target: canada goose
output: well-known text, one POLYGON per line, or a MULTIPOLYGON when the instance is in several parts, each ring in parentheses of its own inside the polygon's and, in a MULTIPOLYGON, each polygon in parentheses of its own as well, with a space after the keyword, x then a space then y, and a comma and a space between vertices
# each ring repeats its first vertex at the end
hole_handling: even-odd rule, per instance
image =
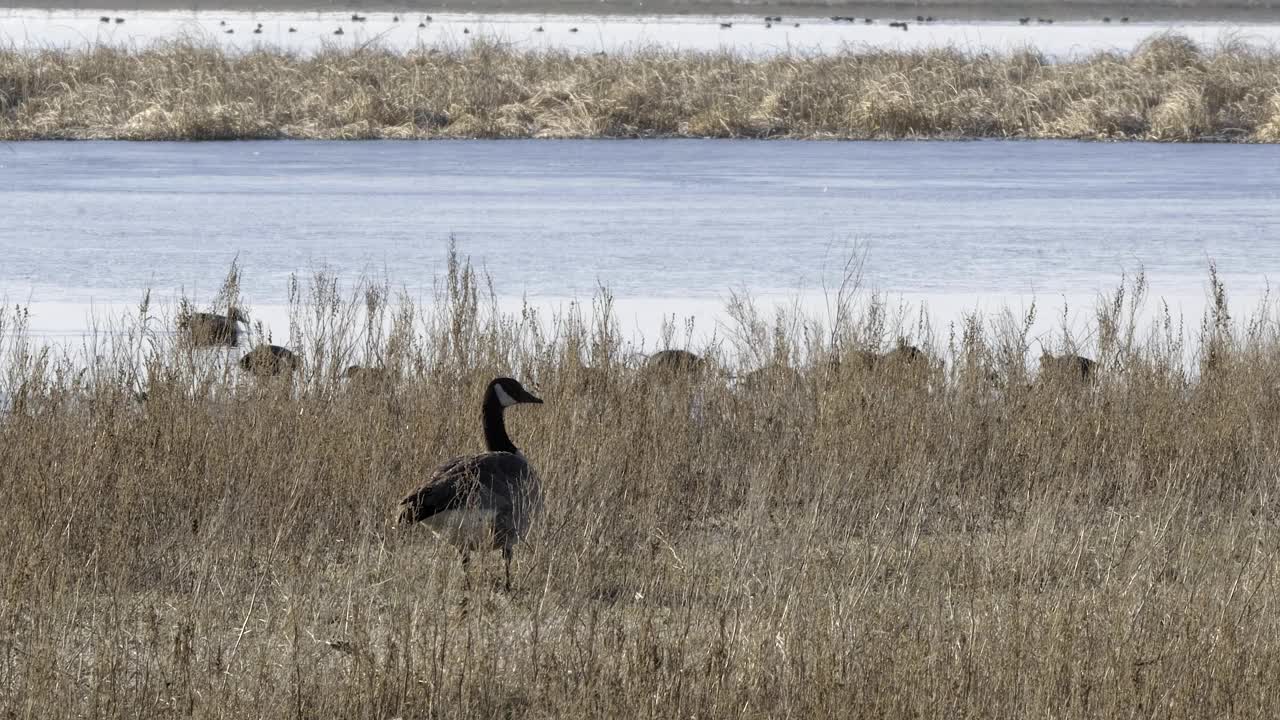
POLYGON ((342 35, 344 34, 344 30, 340 26, 339 28, 335 30, 333 34, 336 35, 342 35))
POLYGON ((540 480, 524 456, 507 435, 503 414, 505 409, 519 403, 541 404, 542 400, 530 393, 516 380, 500 376, 489 383, 482 401, 482 420, 488 452, 454 458, 438 466, 426 481, 402 499, 399 506, 398 527, 423 521, 437 537, 442 537, 460 548, 465 566, 472 550, 501 549, 505 566, 505 588, 511 591, 511 564, 514 546, 525 538, 535 517, 543 509, 540 480))
POLYGON ((240 331, 239 323, 248 324, 248 318, 237 308, 232 308, 227 315, 198 312, 181 315, 178 319, 178 327, 185 332, 192 345, 196 347, 221 346, 238 347, 240 331))
POLYGON ((793 26, 794 28, 798 28, 800 27, 800 23, 799 22, 795 22, 793 26))
POLYGON ((659 372, 669 374, 681 374, 685 373, 694 374, 702 371, 706 365, 706 361, 690 351, 674 349, 676 350, 663 350, 655 353, 646 359, 643 366, 644 370, 651 372, 659 372))
POLYGON ((1055 356, 1046 352, 1041 354, 1040 363, 1040 369, 1042 377, 1071 381, 1079 381, 1088 382, 1096 377, 1097 363, 1092 359, 1074 354, 1067 354, 1055 356))
MULTIPOLYGON (((859 350, 852 353, 847 365, 856 371, 903 375, 919 373, 928 369, 928 357, 922 350, 899 339, 897 347, 890 351, 883 353, 866 350, 859 350)), ((832 363, 832 369, 837 371, 846 366, 846 362, 836 359, 832 363)))
POLYGON ((342 376, 354 384, 369 385, 378 385, 387 384, 391 378, 389 371, 385 368, 377 367, 365 367, 357 365, 353 365, 346 368, 342 376))
POLYGON ((803 378, 797 370, 785 364, 774 363, 746 373, 739 377, 735 384, 736 388, 753 394, 772 389, 794 389, 803 386, 803 378))
POLYGON ((242 369, 258 377, 267 377, 290 373, 297 369, 300 363, 298 356, 290 350, 281 346, 264 344, 260 344, 251 351, 242 357, 239 362, 242 369))

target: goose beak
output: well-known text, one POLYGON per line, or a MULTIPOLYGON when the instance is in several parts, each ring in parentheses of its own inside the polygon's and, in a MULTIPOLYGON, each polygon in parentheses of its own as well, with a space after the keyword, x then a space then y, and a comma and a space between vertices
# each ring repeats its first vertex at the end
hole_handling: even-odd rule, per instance
POLYGON ((543 400, 531 394, 526 391, 525 396, 521 398, 521 402, 528 403, 539 404, 543 404, 543 400))

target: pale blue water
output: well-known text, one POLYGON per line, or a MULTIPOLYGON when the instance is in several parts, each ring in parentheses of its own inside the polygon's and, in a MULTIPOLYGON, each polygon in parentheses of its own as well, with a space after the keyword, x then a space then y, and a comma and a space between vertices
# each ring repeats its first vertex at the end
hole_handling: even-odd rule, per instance
POLYGON ((1200 293, 1211 257, 1226 276, 1257 284, 1280 271, 1280 146, 1113 144, 1062 142, 954 142, 538 141, 134 143, 115 142, 43 142, 0 145, 0 297, 49 303, 134 302, 143 287, 209 296, 235 256, 246 271, 246 291, 260 303, 283 303, 289 273, 325 266, 350 277, 362 271, 383 274, 414 291, 429 290, 442 265, 449 237, 493 274, 501 294, 588 297, 600 281, 623 297, 712 298, 741 287, 762 293, 812 291, 859 243, 869 249, 868 278, 880 289, 915 294, 1081 294, 1113 287, 1122 271, 1143 268, 1169 292, 1200 293))

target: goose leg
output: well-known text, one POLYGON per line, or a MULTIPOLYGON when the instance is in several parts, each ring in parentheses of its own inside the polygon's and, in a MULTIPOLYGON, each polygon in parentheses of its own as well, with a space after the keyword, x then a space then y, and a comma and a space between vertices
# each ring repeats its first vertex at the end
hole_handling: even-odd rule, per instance
POLYGON ((513 551, 511 547, 508 546, 503 548, 503 554, 505 569, 505 588, 506 592, 510 593, 512 589, 511 576, 511 564, 513 555, 513 551))

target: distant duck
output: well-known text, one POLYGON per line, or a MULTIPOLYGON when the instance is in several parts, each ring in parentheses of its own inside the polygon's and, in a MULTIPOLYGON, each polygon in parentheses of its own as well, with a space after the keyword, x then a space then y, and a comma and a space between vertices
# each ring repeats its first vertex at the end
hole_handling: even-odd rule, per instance
POLYGON ((400 22, 400 19, 398 15, 393 15, 393 19, 392 21, 397 23, 400 22))
POLYGON ((1018 19, 1019 24, 1022 25, 1028 25, 1031 19, 1031 18, 1027 17, 1023 17, 1018 19))
POLYGON ((288 30, 289 33, 295 33, 297 32, 296 28, 292 27, 289 27, 288 30))
POLYGON ((463 30, 463 34, 468 34, 470 33, 469 29, 464 27, 463 30))
POLYGON ((1111 18, 1109 17, 1105 17, 1101 20, 1105 23, 1109 23, 1111 22, 1111 18))
POLYGON ((917 15, 915 20, 919 23, 924 23, 925 19, 923 15, 917 15))
POLYGON ((1037 18, 1037 22, 1041 24, 1053 24, 1053 19, 1049 18, 1037 18))
POLYGON ((427 27, 426 23, 425 22, 421 22, 417 25, 419 29, 423 29, 427 27))
POLYGON ((345 33, 344 32, 343 28, 339 27, 338 29, 334 31, 333 35, 342 35, 345 33))
POLYGON ((904 21, 902 22, 890 22, 888 27, 895 28, 900 28, 905 31, 909 30, 908 29, 908 23, 904 21))
POLYGON ((542 26, 538 26, 534 28, 534 32, 544 32, 544 28, 542 26))
POLYGON ((224 31, 226 35, 227 34, 234 34, 235 30, 231 28, 229 28, 224 31))
POLYGON ((572 27, 568 29, 570 33, 576 33, 578 32, 578 28, 576 27, 572 27))
POLYGON ((353 13, 350 19, 354 22, 365 22, 368 18, 365 16, 361 16, 355 13, 353 13))
POLYGON ((797 22, 793 24, 794 29, 795 28, 799 28, 800 27, 800 23, 797 22))
POLYGON ((113 21, 117 24, 123 24, 125 21, 125 19, 120 17, 116 17, 113 21))
POLYGON ((262 34, 262 29, 263 28, 259 27, 253 30, 254 35, 255 34, 262 34))
POLYGON ((869 25, 874 23, 874 22, 873 18, 868 17, 864 19, 864 24, 865 24, 869 25))
POLYGON ((733 23, 729 22, 722 22, 719 24, 721 29, 727 29, 732 28, 733 23))
POLYGON ((766 23, 765 26, 768 29, 773 27, 772 23, 766 23))
MULTIPOLYGON (((219 22, 220 26, 226 26, 226 22, 227 21, 223 20, 219 22)), ((106 18, 103 18, 103 21, 106 22, 106 18)))
POLYGON ((926 16, 925 21, 926 23, 930 23, 935 22, 935 17, 930 15, 931 16, 926 16))
POLYGON ((424 22, 432 22, 432 16, 428 15, 426 15, 424 19, 424 22))
POLYGON ((106 16, 101 16, 98 20, 102 23, 109 23, 111 22, 111 18, 106 16))
POLYGON ((1125 16, 1127 17, 1121 17, 1120 22, 1123 23, 1128 23, 1129 21, 1129 17, 1125 16))

